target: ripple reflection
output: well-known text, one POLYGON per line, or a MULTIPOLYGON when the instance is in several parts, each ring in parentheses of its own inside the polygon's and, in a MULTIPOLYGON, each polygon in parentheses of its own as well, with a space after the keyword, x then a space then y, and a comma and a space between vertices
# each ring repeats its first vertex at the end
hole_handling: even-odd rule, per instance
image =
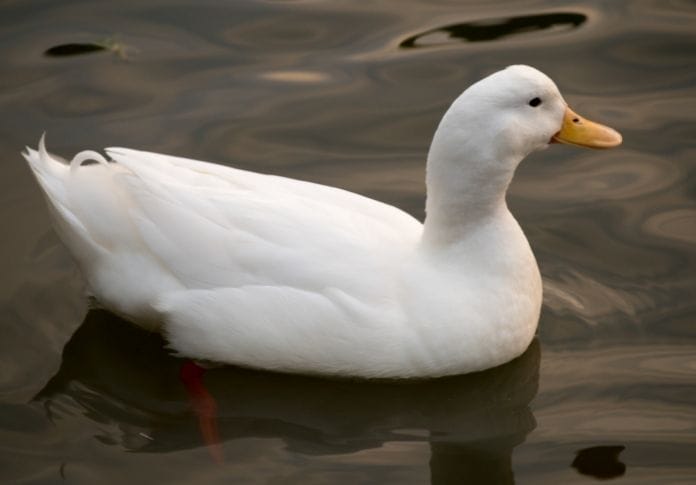
MULTIPOLYGON (((512 452, 537 425, 528 405, 537 393, 540 352, 536 341, 520 358, 496 369, 463 376, 408 383, 369 381, 329 380, 228 368, 213 369, 206 374, 206 387, 217 403, 216 419, 226 456, 237 456, 237 448, 250 439, 265 438, 259 445, 267 447, 258 456, 277 448, 278 439, 285 443, 287 452, 303 454, 306 460, 331 463, 360 460, 363 465, 388 465, 389 458, 380 452, 396 448, 410 455, 409 460, 429 457, 433 483, 474 476, 481 483, 513 483, 512 452), (375 450, 363 455, 361 450, 375 450)), ((95 438, 106 446, 123 446, 130 451, 154 454, 199 449, 203 442, 178 377, 181 361, 167 354, 158 335, 148 334, 107 313, 93 310, 66 346, 60 370, 36 398, 55 424, 70 428, 75 420, 83 421, 82 426, 98 430, 95 438)), ((257 466, 268 466, 251 460, 242 465, 252 474, 257 466)), ((242 466, 234 459, 223 466, 242 466)))
POLYGON ((403 40, 398 46, 402 48, 417 48, 439 46, 455 42, 484 42, 498 40, 505 37, 523 35, 541 31, 564 32, 576 29, 588 20, 586 15, 578 13, 545 13, 543 14, 502 18, 479 19, 475 21, 448 25, 420 33, 403 40))
POLYGON ((696 209, 679 208, 671 210, 665 211, 648 217, 644 222, 643 227, 646 232, 661 237, 689 243, 696 243, 696 209))

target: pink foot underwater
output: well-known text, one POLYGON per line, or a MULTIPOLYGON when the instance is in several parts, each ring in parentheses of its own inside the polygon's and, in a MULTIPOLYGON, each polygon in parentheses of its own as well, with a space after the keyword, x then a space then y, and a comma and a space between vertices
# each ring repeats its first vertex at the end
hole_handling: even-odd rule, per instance
POLYGON ((187 361, 182 366, 180 370, 180 377, 185 387, 191 403, 193 411, 197 418, 202 439, 215 463, 222 464, 224 460, 219 434, 217 422, 217 405, 214 398, 205 387, 203 379, 206 370, 192 361, 187 361))

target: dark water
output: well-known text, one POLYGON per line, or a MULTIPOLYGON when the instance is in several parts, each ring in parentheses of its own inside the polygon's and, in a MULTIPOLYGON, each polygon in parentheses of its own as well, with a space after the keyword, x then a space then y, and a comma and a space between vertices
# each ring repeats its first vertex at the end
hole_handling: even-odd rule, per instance
POLYGON ((8 1, 0 5, 0 219, 2 223, 0 289, 0 481, 27 483, 525 483, 590 483, 600 479, 639 483, 695 483, 696 477, 696 3, 692 1, 606 1, 591 2, 290 2, 88 2, 8 1), (181 363, 166 353, 159 338, 136 330, 108 314, 87 310, 79 274, 51 229, 42 198, 18 152, 47 130, 50 151, 70 157, 79 150, 117 145, 182 155, 339 186, 389 202, 422 218, 424 157, 436 123, 453 98, 474 80, 511 63, 529 63, 551 75, 577 112, 615 127, 625 135, 622 148, 601 153, 556 146, 527 160, 519 169, 508 198, 537 255, 545 283, 545 301, 537 341, 521 359, 486 373, 414 384, 338 382, 227 369, 210 371, 205 381, 216 402, 220 449, 206 449, 197 418, 177 374, 181 363))

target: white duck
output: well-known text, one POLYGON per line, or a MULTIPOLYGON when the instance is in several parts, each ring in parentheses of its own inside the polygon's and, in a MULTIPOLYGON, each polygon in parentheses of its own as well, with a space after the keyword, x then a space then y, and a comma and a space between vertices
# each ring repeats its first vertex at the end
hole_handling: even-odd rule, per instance
POLYGON ((437 128, 427 159, 427 216, 423 224, 399 209, 344 190, 276 176, 258 174, 199 161, 122 148, 106 148, 111 162, 92 150, 79 153, 68 165, 47 153, 42 138, 38 152, 28 148, 24 155, 47 197, 57 231, 79 265, 91 292, 102 306, 146 328, 161 331, 178 354, 192 358, 286 372, 365 377, 431 377, 470 372, 496 366, 521 355, 533 338, 538 321, 542 294, 540 274, 528 241, 506 205, 505 193, 522 158, 555 140, 588 147, 612 147, 621 143, 621 135, 609 128, 584 120, 570 110, 552 80, 534 68, 520 65, 501 70, 472 85, 454 101, 437 128), (100 163, 81 167, 87 159, 100 163))

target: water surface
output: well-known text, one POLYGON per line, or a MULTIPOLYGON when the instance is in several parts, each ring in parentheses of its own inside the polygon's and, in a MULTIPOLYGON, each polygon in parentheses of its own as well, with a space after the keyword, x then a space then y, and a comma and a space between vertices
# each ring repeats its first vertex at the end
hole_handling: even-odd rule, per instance
POLYGON ((639 483, 692 483, 696 478, 696 191, 696 4, 687 1, 509 2, 271 2, 155 1, 151 2, 37 1, 5 2, 0 17, 0 155, 0 220, 2 225, 0 289, 0 480, 23 483, 119 483, 130 482, 223 483, 590 483, 600 479, 639 483), (545 301, 536 342, 522 358, 485 373, 411 384, 339 382, 231 369, 211 370, 205 381, 218 406, 216 415, 221 465, 208 447, 178 375, 181 362, 168 354, 159 338, 142 332, 106 313, 88 310, 79 273, 52 231, 41 195, 18 152, 46 131, 50 151, 69 157, 83 149, 122 146, 175 154, 342 187, 398 206, 422 219, 424 157, 437 121, 454 97, 478 78, 512 63, 532 64, 552 76, 577 112, 617 128, 625 136, 622 148, 598 152, 555 146, 523 162, 507 197, 536 254, 544 278, 545 301))

